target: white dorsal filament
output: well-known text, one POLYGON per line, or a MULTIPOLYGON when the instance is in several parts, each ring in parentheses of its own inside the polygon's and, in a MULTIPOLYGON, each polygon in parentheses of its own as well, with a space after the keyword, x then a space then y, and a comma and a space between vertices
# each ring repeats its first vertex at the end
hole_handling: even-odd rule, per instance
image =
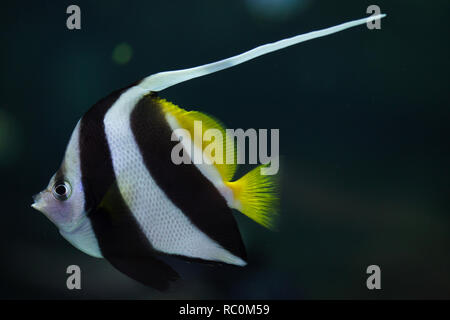
POLYGON ((177 84, 188 80, 206 75, 235 66, 265 54, 279 50, 299 43, 336 33, 352 27, 365 24, 382 18, 386 16, 385 14, 380 14, 344 23, 324 29, 307 33, 260 46, 235 56, 211 63, 191 68, 157 73, 147 77, 140 82, 139 86, 149 91, 160 91, 177 84))

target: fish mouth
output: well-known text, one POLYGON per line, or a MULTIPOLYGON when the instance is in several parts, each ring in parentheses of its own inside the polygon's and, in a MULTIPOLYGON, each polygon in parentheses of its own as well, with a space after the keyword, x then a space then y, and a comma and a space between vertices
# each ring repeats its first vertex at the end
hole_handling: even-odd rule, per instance
POLYGON ((41 193, 39 193, 34 195, 33 194, 32 198, 34 202, 38 202, 41 196, 41 193))
POLYGON ((56 223, 51 216, 47 213, 45 200, 42 196, 42 192, 32 196, 32 197, 34 201, 31 205, 32 208, 40 212, 54 224, 56 225, 56 223))
POLYGON ((41 198, 42 199, 41 193, 39 193, 37 194, 32 196, 34 203, 31 204, 31 207, 43 213, 42 208, 41 198))
POLYGON ((36 210, 42 213, 45 213, 42 211, 42 207, 37 203, 33 203, 32 205, 31 203, 31 207, 36 210))

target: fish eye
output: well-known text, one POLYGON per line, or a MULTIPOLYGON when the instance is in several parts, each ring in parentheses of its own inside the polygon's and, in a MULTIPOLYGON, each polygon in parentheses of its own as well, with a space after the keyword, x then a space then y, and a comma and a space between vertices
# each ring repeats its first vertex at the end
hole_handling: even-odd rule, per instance
POLYGON ((64 201, 68 199, 70 197, 71 193, 71 188, 70 184, 66 181, 59 181, 54 184, 52 191, 54 198, 60 201, 64 201))

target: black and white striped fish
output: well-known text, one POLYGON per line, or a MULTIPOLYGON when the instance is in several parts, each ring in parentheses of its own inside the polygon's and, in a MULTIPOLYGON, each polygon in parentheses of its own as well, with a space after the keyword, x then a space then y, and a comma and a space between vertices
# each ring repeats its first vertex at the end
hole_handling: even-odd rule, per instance
MULTIPOLYGON (((171 160, 171 153, 177 142, 172 133, 180 127, 191 131, 193 122, 198 120, 208 127, 224 132, 224 128, 213 118, 198 112, 188 112, 158 97, 156 93, 175 84, 231 67, 267 53, 305 41, 330 34, 384 17, 379 15, 354 21, 261 46, 236 56, 216 62, 193 68, 155 74, 123 89, 117 90, 95 104, 78 122, 68 144, 61 167, 51 179, 46 189, 34 197, 35 202, 32 207, 44 213, 58 228, 62 236, 80 250, 92 256, 107 259, 112 265, 132 278, 158 289, 164 289, 179 276, 170 266, 157 257, 161 255, 171 255, 183 258, 245 266, 246 262, 245 248, 231 209, 237 209, 257 222, 267 227, 271 226, 277 200, 273 177, 261 175, 258 167, 237 181, 231 181, 236 168, 236 164, 203 164, 177 165, 171 160)), ((227 136, 223 142, 225 148, 229 148, 227 136)))

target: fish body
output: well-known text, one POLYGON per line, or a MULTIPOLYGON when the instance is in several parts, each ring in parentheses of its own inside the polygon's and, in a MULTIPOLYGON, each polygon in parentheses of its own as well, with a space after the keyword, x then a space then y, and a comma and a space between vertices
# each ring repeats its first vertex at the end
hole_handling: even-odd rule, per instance
POLYGON ((172 85, 233 66, 269 52, 300 42, 335 32, 382 17, 378 16, 363 19, 258 47, 243 54, 199 67, 155 74, 125 88, 115 91, 99 101, 79 120, 70 138, 61 167, 51 179, 46 189, 35 196, 34 208, 44 213, 58 228, 62 236, 77 248, 94 257, 107 259, 112 265, 132 278, 162 291, 180 276, 160 257, 165 255, 176 256, 184 259, 245 266, 247 253, 231 209, 236 209, 263 226, 271 228, 277 209, 278 198, 275 177, 262 174, 260 170, 264 165, 254 169, 239 179, 233 181, 237 164, 223 161, 186 164, 174 163, 172 153, 180 142, 189 159, 193 157, 192 149, 204 153, 208 144, 177 135, 180 129, 192 134, 196 122, 225 135, 218 145, 223 148, 223 158, 234 148, 232 140, 219 121, 203 113, 185 110, 159 97, 158 92, 172 85))
MULTIPOLYGON (((120 270, 143 283, 164 290, 177 275, 167 264, 157 258, 158 255, 174 255, 182 258, 243 266, 247 263, 245 248, 229 203, 235 190, 225 184, 219 171, 214 165, 174 164, 171 158, 171 152, 178 142, 171 139, 177 117, 190 122, 182 114, 190 114, 138 86, 132 86, 113 93, 98 102, 81 118, 74 131, 68 145, 63 163, 49 184, 48 191, 63 181, 73 188, 70 199, 56 202, 60 207, 49 208, 47 203, 54 203, 51 192, 40 193, 34 207, 45 212, 59 228, 61 235, 80 250, 94 257, 105 258, 120 270), (67 215, 60 216, 60 212, 83 212, 66 222, 67 215), (208 170, 201 170, 198 166, 209 166, 208 170), (81 197, 75 201, 75 194, 81 197)), ((275 210, 276 196, 273 189, 265 187, 260 190, 267 195, 272 195, 273 205, 270 209, 275 210)), ((234 170, 235 166, 230 164, 229 169, 234 170)))

